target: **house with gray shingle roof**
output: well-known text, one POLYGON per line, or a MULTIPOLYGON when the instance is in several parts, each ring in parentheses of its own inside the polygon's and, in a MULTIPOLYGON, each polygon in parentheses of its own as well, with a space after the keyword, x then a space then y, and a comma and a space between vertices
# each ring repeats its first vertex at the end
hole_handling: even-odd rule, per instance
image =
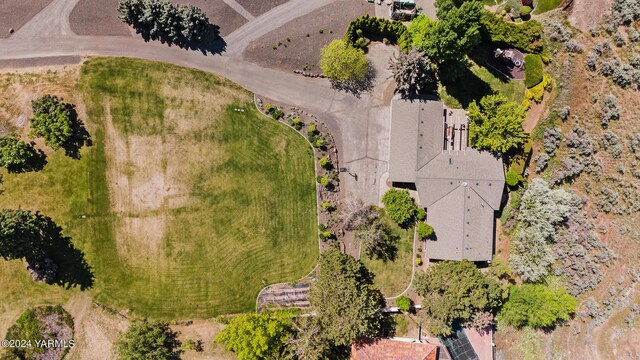
POLYGON ((427 100, 405 100, 397 97, 392 100, 391 110, 389 180, 396 186, 417 190, 418 204, 426 209, 428 222, 434 229, 434 238, 426 241, 426 254, 429 259, 440 260, 453 260, 488 261, 492 259, 495 239, 495 216, 500 207, 504 189, 504 170, 501 158, 489 152, 477 150, 469 146, 468 139, 469 122, 464 109, 447 109, 442 102, 427 100))

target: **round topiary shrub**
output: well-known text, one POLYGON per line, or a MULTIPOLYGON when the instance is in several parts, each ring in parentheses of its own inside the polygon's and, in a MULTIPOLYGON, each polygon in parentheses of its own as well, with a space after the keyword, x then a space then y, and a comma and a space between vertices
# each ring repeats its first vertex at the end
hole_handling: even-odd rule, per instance
POLYGON ((423 222, 421 222, 418 226, 417 233, 418 231, 419 238, 423 240, 428 238, 432 236, 434 232, 433 227, 423 222))
POLYGON ((520 9, 520 16, 523 18, 525 18, 529 16, 532 10, 530 6, 522 6, 520 9))
POLYGON ((517 186, 520 182, 520 176, 516 173, 512 171, 508 171, 506 175, 506 182, 509 187, 513 187, 517 186))
POLYGON ((406 312, 410 310, 413 304, 411 299, 408 297, 404 295, 403 295, 396 299, 396 304, 399 310, 406 312))

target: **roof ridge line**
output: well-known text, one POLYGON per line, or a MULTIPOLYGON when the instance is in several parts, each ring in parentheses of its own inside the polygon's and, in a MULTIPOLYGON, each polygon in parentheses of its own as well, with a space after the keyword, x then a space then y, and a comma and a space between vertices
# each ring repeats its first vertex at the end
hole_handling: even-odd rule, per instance
POLYGON ((463 185, 461 184, 456 185, 453 189, 449 191, 439 198, 432 202, 430 206, 438 202, 451 193, 463 185))
MULTIPOLYGON (((476 191, 474 186, 470 186, 470 187, 473 191, 475 193, 491 208, 495 211, 497 210, 492 206, 490 204, 480 193, 476 191)), ((504 192, 504 189, 503 190, 504 192)))

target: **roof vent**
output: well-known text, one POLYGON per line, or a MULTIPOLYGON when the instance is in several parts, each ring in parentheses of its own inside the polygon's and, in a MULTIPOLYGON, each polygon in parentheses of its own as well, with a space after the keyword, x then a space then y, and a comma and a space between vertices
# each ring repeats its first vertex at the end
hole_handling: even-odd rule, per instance
POLYGON ((464 187, 467 187, 468 185, 467 181, 466 183, 465 181, 463 184, 464 187))
POLYGON ((452 165, 453 163, 452 159, 453 158, 449 157, 449 165, 452 165))

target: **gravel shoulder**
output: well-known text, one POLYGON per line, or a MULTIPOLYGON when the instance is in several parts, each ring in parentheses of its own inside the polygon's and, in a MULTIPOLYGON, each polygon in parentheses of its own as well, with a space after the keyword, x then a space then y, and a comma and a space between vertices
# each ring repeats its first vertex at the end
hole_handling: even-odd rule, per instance
POLYGON ((290 71, 307 67, 312 71, 318 72, 317 64, 320 58, 320 49, 336 38, 342 38, 350 21, 364 14, 374 15, 374 6, 364 0, 338 0, 311 13, 295 19, 250 43, 243 55, 245 59, 263 66, 290 71))
POLYGON ((32 0, 28 1, 20 0, 0 0, 0 17, 2 25, 0 28, 0 38, 7 38, 12 34, 9 34, 9 29, 12 28, 16 31, 29 21, 29 20, 43 9, 52 1, 50 0, 32 0))

